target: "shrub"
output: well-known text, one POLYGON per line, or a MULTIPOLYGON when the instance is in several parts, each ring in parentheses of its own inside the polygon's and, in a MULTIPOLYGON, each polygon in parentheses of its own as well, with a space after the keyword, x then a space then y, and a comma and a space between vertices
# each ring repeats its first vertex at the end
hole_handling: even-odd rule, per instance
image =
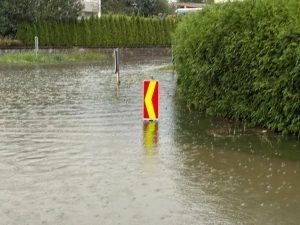
POLYGON ((23 46, 23 43, 21 41, 13 39, 5 38, 0 38, 0 48, 15 47, 23 46))
POLYGON ((183 18, 177 28, 174 41, 174 50, 176 66, 178 73, 178 84, 177 88, 179 95, 183 97, 188 105, 212 115, 225 117, 287 133, 300 134, 300 16, 300 2, 296 0, 288 0, 283 2, 279 0, 246 0, 242 2, 235 2, 218 5, 210 6, 200 12, 194 13, 183 18))
POLYGON ((170 34, 174 31, 175 25, 174 27, 175 21, 167 19, 162 21, 156 19, 140 17, 134 17, 115 15, 103 15, 100 19, 93 17, 89 19, 83 19, 79 21, 70 21, 66 22, 60 21, 41 21, 36 24, 32 23, 23 23, 18 26, 17 36, 26 46, 34 46, 34 36, 38 36, 40 40, 40 46, 50 46, 54 47, 59 46, 71 46, 94 47, 124 47, 169 46, 171 42, 170 34), (166 25, 170 23, 172 25, 166 25))

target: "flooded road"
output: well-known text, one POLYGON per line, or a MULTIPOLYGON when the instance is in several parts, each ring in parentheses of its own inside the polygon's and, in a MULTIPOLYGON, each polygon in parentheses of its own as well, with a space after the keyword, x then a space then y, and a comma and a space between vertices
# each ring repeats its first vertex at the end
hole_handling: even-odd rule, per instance
POLYGON ((99 64, 65 65, 36 67, 0 68, 0 224, 79 224, 83 225, 100 224, 124 224, 133 225, 172 224, 176 225, 189 224, 300 224, 300 144, 297 138, 282 136, 259 130, 246 132, 238 130, 233 132, 230 124, 189 111, 175 98, 176 74, 157 69, 171 62, 169 57, 123 58, 125 65, 121 65, 121 86, 117 90, 112 61, 99 64), (152 78, 160 80, 160 119, 158 123, 143 122, 143 80, 152 78))

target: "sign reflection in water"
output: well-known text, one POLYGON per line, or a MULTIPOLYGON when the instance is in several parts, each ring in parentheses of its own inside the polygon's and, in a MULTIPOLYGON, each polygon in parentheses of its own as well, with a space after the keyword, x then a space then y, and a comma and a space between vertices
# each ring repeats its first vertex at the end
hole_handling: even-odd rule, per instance
POLYGON ((144 121, 143 126, 143 139, 145 150, 145 154, 148 156, 152 156, 157 154, 158 152, 158 148, 159 132, 159 126, 158 122, 152 121, 144 121))

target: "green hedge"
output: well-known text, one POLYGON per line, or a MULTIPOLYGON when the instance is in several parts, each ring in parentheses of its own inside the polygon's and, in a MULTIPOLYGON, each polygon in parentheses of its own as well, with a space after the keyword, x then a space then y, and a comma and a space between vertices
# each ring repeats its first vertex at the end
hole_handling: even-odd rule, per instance
POLYGON ((34 46, 34 36, 38 36, 41 46, 50 47, 67 47, 71 46, 94 47, 124 47, 169 46, 171 42, 171 38, 170 35, 175 28, 175 24, 174 20, 168 19, 160 20, 155 18, 133 17, 117 15, 103 15, 100 19, 96 18, 85 19, 66 22, 60 21, 42 21, 35 24, 25 23, 18 26, 17 34, 17 38, 21 40, 26 46, 34 46))
POLYGON ((175 33, 174 48, 176 67, 178 74, 178 92, 189 105, 208 114, 243 121, 252 125, 257 125, 285 133, 300 134, 300 5, 300 0, 244 0, 246 1, 221 4, 208 7, 202 11, 185 17, 179 24, 175 33))

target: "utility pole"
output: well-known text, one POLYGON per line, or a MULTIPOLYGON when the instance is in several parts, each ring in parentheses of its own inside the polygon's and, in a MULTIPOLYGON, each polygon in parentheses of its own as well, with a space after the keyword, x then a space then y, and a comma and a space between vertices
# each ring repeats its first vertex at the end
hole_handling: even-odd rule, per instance
POLYGON ((98 16, 100 19, 101 15, 101 0, 98 0, 98 16))

